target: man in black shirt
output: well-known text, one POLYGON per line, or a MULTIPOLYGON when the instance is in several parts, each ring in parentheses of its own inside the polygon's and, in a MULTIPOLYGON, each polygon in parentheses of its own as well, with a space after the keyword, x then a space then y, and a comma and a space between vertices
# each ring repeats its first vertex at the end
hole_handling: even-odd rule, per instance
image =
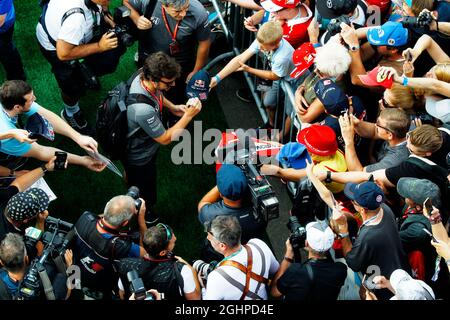
MULTIPOLYGON (((378 185, 371 181, 367 181, 359 184, 351 183, 346 184, 344 191, 345 195, 351 200, 356 211, 361 215, 363 222, 359 230, 357 237, 353 245, 349 237, 347 221, 342 211, 335 210, 333 214, 333 220, 337 225, 339 236, 342 240, 342 249, 348 266, 356 272, 361 272, 369 276, 374 275, 382 275, 388 277, 394 270, 399 269, 410 270, 401 243, 399 234, 393 213, 389 207, 384 204, 384 194, 378 185)), ((375 290, 376 296, 382 300, 388 300, 392 295, 387 289, 375 290)))
POLYGON ((277 272, 272 281, 271 292, 272 296, 277 297, 284 295, 286 300, 336 300, 347 275, 347 268, 342 262, 334 262, 330 257, 328 253, 332 246, 334 241, 334 236, 333 232, 325 222, 311 222, 306 227, 307 236, 306 238, 305 247, 308 252, 308 260, 303 263, 293 263, 294 252, 290 240, 286 240, 286 251, 285 256, 277 272))

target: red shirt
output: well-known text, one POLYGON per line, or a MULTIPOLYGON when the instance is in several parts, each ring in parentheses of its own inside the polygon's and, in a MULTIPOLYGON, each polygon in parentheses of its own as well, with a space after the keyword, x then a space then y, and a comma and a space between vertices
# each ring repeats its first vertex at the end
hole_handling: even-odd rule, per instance
POLYGON ((300 9, 298 15, 292 19, 288 20, 282 25, 283 31, 283 38, 291 44, 294 49, 298 48, 302 43, 310 41, 309 40, 307 29, 313 17, 313 15, 311 11, 306 5, 302 4, 302 6, 307 10, 307 17, 300 16, 300 9))

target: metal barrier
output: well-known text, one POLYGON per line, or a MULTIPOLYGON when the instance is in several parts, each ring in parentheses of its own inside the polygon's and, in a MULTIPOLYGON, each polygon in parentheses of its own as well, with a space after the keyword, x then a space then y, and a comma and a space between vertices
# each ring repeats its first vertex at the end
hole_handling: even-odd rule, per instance
MULTIPOLYGON (((218 20, 227 39, 232 45, 232 51, 223 54, 218 56, 209 62, 205 68, 209 69, 222 60, 239 55, 243 51, 248 48, 255 38, 255 33, 245 29, 243 22, 245 13, 252 10, 244 9, 228 2, 222 2, 223 8, 220 7, 217 0, 210 0, 217 15, 209 22, 211 23, 218 20)), ((281 78, 277 96, 277 104, 274 118, 278 120, 279 112, 283 112, 282 121, 280 131, 283 135, 286 131, 285 124, 286 120, 285 105, 285 99, 281 99, 281 91, 283 91, 285 96, 293 107, 290 115, 291 123, 289 130, 289 136, 288 141, 292 140, 294 130, 301 130, 302 124, 295 111, 295 95, 289 83, 281 78)), ((257 106, 260 114, 264 122, 268 122, 268 116, 262 101, 261 95, 256 89, 256 77, 245 72, 243 74, 257 106)), ((257 57, 247 62, 249 66, 256 68, 260 65, 260 59, 257 57)), ((296 183, 288 183, 288 190, 294 195, 296 191, 296 183)))

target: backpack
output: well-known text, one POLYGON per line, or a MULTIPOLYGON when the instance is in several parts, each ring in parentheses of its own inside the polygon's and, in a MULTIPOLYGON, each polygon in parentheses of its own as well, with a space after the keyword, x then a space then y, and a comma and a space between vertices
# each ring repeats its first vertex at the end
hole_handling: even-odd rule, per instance
POLYGON ((293 202, 293 206, 290 212, 290 216, 296 216, 298 219, 300 224, 304 226, 308 223, 316 220, 316 218, 323 221, 326 217, 327 210, 327 206, 320 197, 317 191, 308 178, 303 178, 300 182, 295 196, 293 202))
POLYGON ((143 94, 129 94, 131 84, 137 75, 142 70, 137 70, 130 78, 127 82, 121 82, 108 92, 106 97, 98 108, 97 113, 96 127, 97 141, 107 155, 113 160, 122 159, 126 153, 128 139, 137 132, 140 128, 135 129, 133 132, 128 133, 127 111, 127 107, 136 103, 141 103, 153 105, 155 104, 154 100, 143 94))

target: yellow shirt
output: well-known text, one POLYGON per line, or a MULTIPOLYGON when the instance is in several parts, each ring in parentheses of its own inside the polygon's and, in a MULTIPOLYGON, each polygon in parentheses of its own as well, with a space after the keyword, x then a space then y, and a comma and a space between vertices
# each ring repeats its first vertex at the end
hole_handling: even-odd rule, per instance
MULTIPOLYGON (((314 168, 314 173, 321 172, 331 171, 332 172, 347 172, 347 166, 344 155, 342 151, 338 149, 335 155, 328 159, 320 162, 317 162, 314 168)), ((324 183, 327 188, 332 192, 336 194, 337 193, 342 192, 344 188, 344 184, 335 182, 329 183, 324 183)))

